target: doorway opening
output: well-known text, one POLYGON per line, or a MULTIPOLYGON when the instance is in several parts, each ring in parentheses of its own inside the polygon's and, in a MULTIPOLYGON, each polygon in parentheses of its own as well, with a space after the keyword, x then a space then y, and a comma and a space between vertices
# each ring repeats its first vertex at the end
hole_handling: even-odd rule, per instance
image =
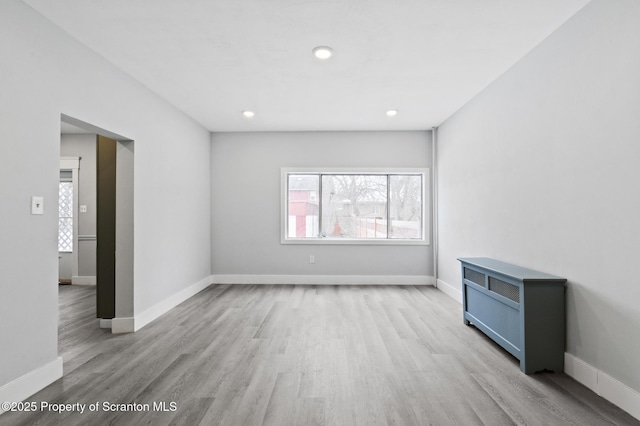
POLYGON ((134 235, 133 228, 134 142, 128 138, 63 114, 61 118, 60 161, 60 199, 59 240, 63 245, 59 247, 60 283, 69 281, 73 285, 91 285, 95 294, 95 315, 101 328, 111 328, 113 333, 135 331, 124 327, 112 327, 121 318, 120 324, 128 324, 133 316, 133 253, 134 235))

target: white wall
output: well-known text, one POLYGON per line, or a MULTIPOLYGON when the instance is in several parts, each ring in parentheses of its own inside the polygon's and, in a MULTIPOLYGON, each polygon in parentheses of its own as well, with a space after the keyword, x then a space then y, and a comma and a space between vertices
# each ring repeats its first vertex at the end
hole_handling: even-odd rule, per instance
POLYGON ((457 256, 488 256, 568 278, 566 352, 640 392, 640 311, 638 307, 640 289, 636 256, 640 253, 640 77, 640 2, 633 0, 594 0, 517 64, 440 127, 438 147, 439 175, 439 278, 458 289, 461 284, 457 256))
POLYGON ((0 4, 0 137, 3 152, 0 158, 0 180, 2 211, 0 246, 1 275, 0 324, 1 357, 0 370, 0 391, 8 382, 57 360, 57 189, 60 149, 60 118, 63 113, 135 140, 135 265, 134 315, 138 315, 210 275, 210 137, 210 133, 141 85, 77 42, 18 0, 3 0, 0 4), (30 216, 30 199, 32 195, 44 196, 45 215, 30 216))
POLYGON ((212 139, 212 272, 216 274, 265 275, 397 275, 423 276, 433 275, 431 246, 378 246, 296 245, 280 243, 281 185, 280 167, 431 167, 431 132, 420 132, 359 132, 213 133, 212 139), (315 264, 309 264, 309 255, 315 255, 315 264))

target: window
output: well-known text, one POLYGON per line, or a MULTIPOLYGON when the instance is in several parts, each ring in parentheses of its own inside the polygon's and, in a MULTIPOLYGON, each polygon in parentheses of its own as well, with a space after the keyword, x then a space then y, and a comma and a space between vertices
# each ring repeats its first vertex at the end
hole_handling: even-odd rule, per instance
POLYGON ((390 244, 427 244, 426 207, 428 184, 428 169, 404 169, 389 171, 368 170, 364 171, 291 169, 282 169, 283 196, 282 231, 282 243, 390 244))
POLYGON ((71 171, 65 171, 60 171, 59 194, 59 222, 58 245, 58 252, 73 252, 73 184, 71 171))

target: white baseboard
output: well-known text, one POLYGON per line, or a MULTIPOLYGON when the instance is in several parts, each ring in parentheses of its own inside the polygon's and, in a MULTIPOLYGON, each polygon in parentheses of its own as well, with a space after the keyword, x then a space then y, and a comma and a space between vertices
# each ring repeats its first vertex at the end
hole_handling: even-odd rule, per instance
POLYGON ((334 275, 239 275, 212 275, 168 298, 134 317, 116 317, 111 320, 111 329, 114 334, 135 332, 170 310, 174 307, 201 291, 211 284, 292 284, 313 285, 317 284, 336 285, 434 285, 435 281, 432 276, 394 276, 334 275))
POLYGON ((99 328, 104 329, 111 329, 112 327, 112 319, 101 319, 103 318, 99 319, 99 328))
POLYGON ((111 320, 111 326, 112 334, 132 333, 136 331, 135 324, 135 317, 116 317, 111 320))
POLYGON ((209 276, 169 297, 141 313, 132 317, 117 317, 112 319, 111 324, 112 333, 117 334, 134 332, 139 330, 173 308, 209 286, 213 279, 209 276))
POLYGON ((96 276, 72 276, 72 284, 75 285, 96 285, 97 281, 97 280, 96 276))
POLYGON ((449 284, 442 280, 438 279, 437 282, 437 288, 462 305, 462 293, 461 289, 457 286, 453 286, 449 284))
POLYGON ((564 360, 565 363, 564 368, 565 373, 594 392, 627 412, 634 417, 640 420, 640 393, 614 378, 582 360, 568 353, 565 353, 564 360))
POLYGON ((568 375, 591 390, 597 393, 598 385, 598 370, 580 359, 570 354, 565 352, 564 357, 564 372, 568 375))
POLYGON ((435 282, 433 276, 403 275, 393 275, 389 276, 373 275, 242 275, 212 275, 211 279, 213 284, 289 284, 312 285, 434 285, 435 282))
MULTIPOLYGON (((0 387, 0 402, 18 402, 23 401, 57 380, 63 376, 63 361, 61 357, 57 357, 55 360, 27 373, 20 377, 0 387)), ((0 415, 5 411, 0 406, 0 415)))

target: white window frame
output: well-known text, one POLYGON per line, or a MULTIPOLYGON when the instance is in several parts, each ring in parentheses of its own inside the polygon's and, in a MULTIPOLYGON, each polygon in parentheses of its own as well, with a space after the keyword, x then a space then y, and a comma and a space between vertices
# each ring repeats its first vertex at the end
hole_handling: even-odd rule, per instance
POLYGON ((73 194, 73 213, 74 217, 73 224, 73 245, 74 249, 71 253, 72 259, 72 277, 78 275, 78 262, 79 264, 78 256, 79 250, 78 251, 79 210, 79 172, 80 164, 79 164, 81 157, 74 156, 72 157, 60 157, 59 164, 59 170, 72 170, 73 194))
MULTIPOLYGON (((430 168, 336 168, 282 167, 281 172, 281 244, 362 245, 430 245, 431 193, 430 168), (377 175, 412 174, 422 176, 422 215, 421 220, 422 238, 405 239, 397 238, 376 239, 354 238, 306 237, 301 238, 289 237, 288 198, 288 181, 291 174, 330 174, 377 175)), ((319 201, 321 203, 321 194, 317 194, 319 201)))

